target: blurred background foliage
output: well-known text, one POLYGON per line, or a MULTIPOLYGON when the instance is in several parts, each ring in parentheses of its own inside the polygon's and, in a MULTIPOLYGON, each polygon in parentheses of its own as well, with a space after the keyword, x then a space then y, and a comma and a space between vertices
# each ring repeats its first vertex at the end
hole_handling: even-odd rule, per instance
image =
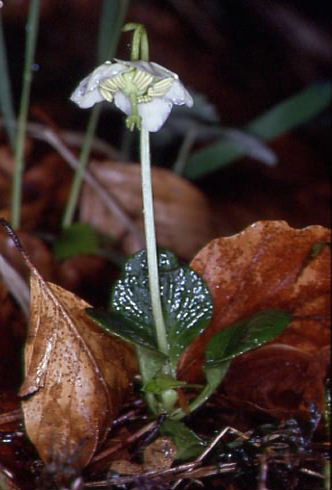
MULTIPOLYGON (((233 165, 221 166, 218 161, 220 154, 203 153, 200 164, 204 170, 197 172, 182 164, 183 175, 197 179, 197 185, 209 195, 215 210, 220 233, 227 234, 236 232, 257 219, 285 219, 293 226, 303 226, 315 223, 325 225, 329 224, 329 198, 330 120, 326 106, 330 91, 329 85, 331 48, 330 27, 330 1, 283 0, 130 0, 126 20, 144 23, 149 33, 151 48, 151 59, 178 73, 183 81, 196 97, 196 112, 192 114, 179 110, 160 133, 152 138, 154 164, 172 168, 179 155, 179 150, 194 122, 194 135, 188 145, 188 151, 199 153, 224 138, 239 148, 253 146, 255 155, 225 162, 233 165), (250 128, 250 123, 285 101, 302 94, 306 97, 292 107, 288 117, 298 119, 291 132, 275 131, 269 149, 279 164, 273 165, 264 156, 265 147, 245 138, 241 131, 250 128), (301 119, 301 110, 306 110, 311 103, 315 108, 301 119)), ((103 5, 102 0, 42 0, 41 14, 31 97, 30 120, 50 123, 59 128, 85 131, 90 111, 81 111, 68 100, 77 83, 97 65, 98 26, 103 5)), ((2 9, 3 24, 15 110, 18 110, 24 53, 26 16, 30 1, 25 0, 8 0, 2 9)), ((122 114, 104 106, 97 134, 118 149, 124 159, 136 160, 136 138, 124 133, 122 114)), ((129 35, 122 35, 116 56, 125 59, 129 56, 129 35)), ((270 132, 264 118, 260 130, 270 132)), ((256 136, 265 139, 258 130, 256 136)))

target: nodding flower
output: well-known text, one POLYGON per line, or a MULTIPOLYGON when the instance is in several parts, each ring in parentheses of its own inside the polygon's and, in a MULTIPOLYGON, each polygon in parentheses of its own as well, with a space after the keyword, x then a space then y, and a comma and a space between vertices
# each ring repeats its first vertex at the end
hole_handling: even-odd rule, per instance
POLYGON ((156 132, 162 127, 169 115, 173 105, 186 105, 190 108, 193 104, 193 99, 180 81, 177 74, 154 62, 140 61, 124 61, 116 59, 114 62, 107 61, 95 69, 92 73, 82 80, 71 96, 71 100, 83 108, 88 108, 99 102, 105 101, 112 102, 128 116, 126 121, 127 127, 131 130, 142 127, 150 132, 156 132))

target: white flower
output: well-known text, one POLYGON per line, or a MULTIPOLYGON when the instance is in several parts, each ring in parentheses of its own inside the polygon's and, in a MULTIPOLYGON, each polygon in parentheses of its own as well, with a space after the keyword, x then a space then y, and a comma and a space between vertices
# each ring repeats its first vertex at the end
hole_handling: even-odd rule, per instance
POLYGON ((108 61, 96 68, 89 76, 82 80, 71 96, 71 100, 76 103, 82 108, 88 108, 99 102, 106 100, 110 102, 114 102, 116 106, 128 115, 127 124, 130 129, 141 125, 150 132, 158 131, 164 123, 169 115, 173 105, 181 105, 186 104, 189 108, 194 104, 191 96, 179 80, 178 75, 156 63, 143 61, 129 61, 115 60, 114 64, 108 61))

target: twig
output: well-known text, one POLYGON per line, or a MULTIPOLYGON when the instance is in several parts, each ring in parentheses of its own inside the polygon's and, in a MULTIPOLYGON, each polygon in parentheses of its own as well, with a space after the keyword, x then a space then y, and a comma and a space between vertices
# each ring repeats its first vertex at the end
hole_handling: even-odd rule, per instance
POLYGON ((121 442, 116 445, 109 448, 96 455, 92 460, 91 463, 94 463, 100 460, 105 458, 122 448, 134 442, 144 435, 147 431, 148 432, 155 428, 157 421, 152 421, 154 422, 149 423, 126 439, 126 440, 121 442))
POLYGON ((2 276, 4 283, 17 302, 20 306, 25 316, 28 317, 30 309, 30 295, 29 288, 26 283, 20 275, 11 265, 0 252, 0 276, 2 276))
POLYGON ((300 472, 305 474, 314 477, 324 480, 324 478, 325 478, 323 474, 317 472, 307 468, 302 468, 301 467, 300 472))
POLYGON ((190 463, 186 463, 175 467, 164 470, 155 470, 141 473, 136 475, 124 476, 117 476, 97 482, 88 482, 84 484, 84 488, 91 488, 106 487, 113 484, 116 485, 123 485, 134 482, 137 477, 144 479, 150 479, 163 477, 165 480, 170 482, 176 478, 181 477, 181 479, 196 478, 200 478, 213 475, 232 472, 236 469, 236 463, 228 463, 221 465, 210 465, 205 467, 197 468, 202 462, 195 461, 190 463))
MULTIPOLYGON (((93 140, 92 147, 93 150, 100 153, 113 160, 120 161, 122 160, 121 156, 121 152, 117 151, 114 147, 103 140, 95 136, 93 140)), ((84 139, 84 133, 71 130, 61 130, 56 132, 61 140, 67 145, 74 147, 81 147, 84 139)), ((32 122, 27 122, 27 133, 32 137, 39 140, 48 142, 45 138, 44 131, 49 128, 44 124, 32 122)), ((9 125, 14 129, 16 128, 17 124, 14 119, 9 125)), ((5 125, 4 118, 0 118, 0 128, 5 125)))
MULTIPOLYGON (((133 221, 129 218, 116 201, 105 189, 92 174, 89 170, 84 171, 84 179, 87 184, 96 191, 100 199, 110 212, 114 214, 115 218, 119 220, 124 226, 133 236, 135 240, 135 246, 139 249, 144 247, 144 239, 142 233, 133 221)), ((49 128, 43 127, 42 131, 44 140, 48 142, 63 158, 70 166, 72 168, 76 170, 79 165, 79 161, 75 156, 64 144, 56 133, 49 128)))
POLYGON ((23 416, 21 409, 17 409, 9 412, 6 412, 2 414, 0 414, 0 425, 5 425, 5 424, 13 422, 22 420, 23 416))
MULTIPOLYGON (((200 455, 194 462, 199 463, 203 461, 203 460, 212 450, 227 433, 228 432, 232 432, 242 436, 247 437, 245 434, 240 433, 231 427, 227 426, 214 438, 206 449, 200 455)), ((174 490, 179 486, 183 479, 184 478, 179 478, 174 484, 171 489, 174 490)))

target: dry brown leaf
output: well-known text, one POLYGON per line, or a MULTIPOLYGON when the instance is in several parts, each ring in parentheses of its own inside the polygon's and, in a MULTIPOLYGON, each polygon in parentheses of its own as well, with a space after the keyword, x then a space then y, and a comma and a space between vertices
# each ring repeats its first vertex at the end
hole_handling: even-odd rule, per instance
POLYGON ((240 408, 243 403, 254 405, 258 408, 263 409, 276 417, 289 417, 290 412, 300 416, 301 412, 310 412, 310 404, 314 402, 319 410, 323 410, 323 386, 324 372, 317 356, 285 344, 274 344, 265 346, 256 351, 252 351, 240 357, 233 363, 223 383, 223 392, 234 407, 240 408))
POLYGON ((159 437, 145 448, 143 456, 144 462, 141 464, 134 463, 127 460, 117 460, 112 462, 110 468, 113 471, 123 475, 137 475, 151 471, 160 471, 168 469, 171 467, 175 460, 177 451, 174 442, 168 437, 162 436, 159 437))
POLYGON ((151 471, 164 470, 170 468, 174 462, 176 458, 177 450, 175 445, 171 438, 164 436, 159 437, 153 442, 146 447, 144 451, 144 467, 146 471, 151 471))
MULTIPOLYGON (((153 167, 152 172, 157 238, 159 245, 169 249, 181 257, 189 259, 206 243, 214 236, 214 228, 208 202, 204 195, 191 183, 167 170, 153 167)), ((140 168, 139 164, 117 163, 107 162, 95 162, 91 165, 90 170, 108 191, 121 207, 142 230, 143 228, 140 168)), ((121 240, 124 251, 129 254, 133 253, 138 250, 135 241, 122 222, 109 212, 92 189, 85 187, 81 201, 81 220, 90 224, 102 232, 121 240)))
POLYGON ((136 360, 131 348, 122 341, 101 331, 85 313, 88 304, 73 294, 52 283, 46 283, 31 265, 31 315, 29 331, 25 351, 25 380, 19 394, 23 397, 23 408, 26 430, 44 462, 60 461, 67 457, 74 459, 74 464, 78 469, 83 467, 90 461, 98 446, 102 442, 130 387, 133 375, 136 370, 136 360))
MULTIPOLYGON (((323 383, 326 372, 326 361, 322 362, 320 368, 317 368, 317 360, 323 347, 329 344, 330 310, 330 247, 325 244, 330 242, 330 231, 320 226, 312 226, 302 229, 293 229, 282 221, 262 221, 254 224, 240 233, 230 237, 213 240, 196 255, 191 265, 206 281, 211 291, 214 301, 214 314, 211 324, 201 337, 190 347, 181 360, 181 372, 186 379, 194 380, 200 377, 200 367, 202 363, 204 350, 208 340, 217 332, 231 324, 257 312, 270 308, 277 308, 292 312, 294 319, 288 328, 273 344, 280 344, 272 353, 271 347, 262 347, 234 361, 232 365, 227 386, 231 393, 242 394, 255 403, 272 409, 271 397, 264 402, 262 393, 268 389, 262 383, 269 383, 273 377, 273 369, 279 369, 278 382, 274 378, 276 390, 274 404, 275 409, 283 403, 277 393, 277 385, 283 376, 292 376, 287 370, 297 370, 299 375, 301 371, 298 367, 300 356, 302 364, 306 364, 307 382, 293 379, 293 396, 300 406, 302 396, 308 401, 316 401, 321 407, 323 394, 323 383), (266 371, 262 369, 261 359, 265 356, 265 352, 270 353, 272 360, 266 371), (256 387, 252 389, 250 398, 247 377, 255 380, 256 387), (320 251, 314 256, 313 251, 317 244, 322 244, 320 251), (272 377, 269 382, 269 369, 272 377), (281 347, 280 343, 290 348, 281 347), (315 383, 315 390, 310 384, 315 383)), ((283 406, 287 407, 287 399, 283 406)), ((272 389, 270 383, 268 390, 272 389)))

